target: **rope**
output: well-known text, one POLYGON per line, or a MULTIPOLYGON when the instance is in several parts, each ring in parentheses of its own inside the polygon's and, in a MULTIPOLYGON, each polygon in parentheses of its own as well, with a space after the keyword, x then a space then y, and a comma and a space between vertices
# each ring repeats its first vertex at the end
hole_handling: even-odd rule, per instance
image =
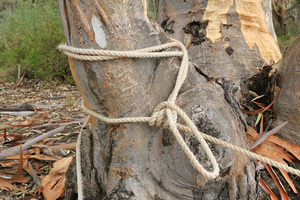
MULTIPOLYGON (((181 116, 188 125, 189 126, 185 126, 177 123, 176 124, 177 129, 190 133, 194 134, 199 141, 202 139, 198 139, 198 134, 208 141, 218 144, 225 147, 243 154, 249 157, 266 163, 270 165, 284 170, 295 175, 300 176, 300 171, 298 170, 278 162, 274 161, 273 160, 262 156, 245 149, 216 138, 199 131, 197 129, 193 123, 186 114, 183 110, 176 105, 166 101, 158 105, 166 105, 170 110, 175 110, 178 115, 181 116), (195 129, 193 130, 189 127, 194 127, 195 129)), ((147 117, 125 118, 108 118, 101 115, 86 108, 82 102, 81 106, 84 111, 93 116, 107 123, 128 123, 149 122, 154 121, 154 123, 158 119, 156 114, 153 114, 152 117, 147 117)), ((159 127, 162 122, 162 117, 158 124, 159 127)), ((155 124, 150 124, 148 125, 152 126, 155 124)))
POLYGON ((83 182, 82 176, 81 159, 81 148, 80 150, 81 142, 81 137, 83 129, 87 126, 90 120, 90 116, 88 116, 83 125, 79 133, 76 145, 76 166, 77 176, 78 194, 78 199, 82 200, 83 198, 83 189, 82 184, 83 186, 82 180, 83 182))
MULTIPOLYGON (((83 100, 81 105, 84 111, 93 116, 105 122, 114 124, 119 123, 129 123, 148 122, 150 126, 160 126, 163 124, 163 128, 169 128, 173 133, 176 139, 195 169, 205 177, 211 179, 216 178, 219 174, 219 168, 215 158, 205 140, 204 139, 241 153, 251 158, 257 159, 270 165, 279 168, 296 175, 300 177, 300 171, 259 155, 237 146, 231 144, 198 131, 197 128, 191 120, 182 109, 178 107, 175 103, 179 91, 186 77, 188 69, 188 54, 184 45, 180 42, 172 38, 173 42, 148 48, 132 51, 113 51, 103 50, 85 49, 70 47, 65 45, 61 45, 57 48, 62 51, 67 55, 78 60, 90 61, 109 60, 123 58, 143 58, 166 57, 170 57, 177 56, 182 57, 182 61, 176 82, 173 90, 167 101, 160 103, 154 110, 151 117, 139 117, 117 118, 112 118, 106 117, 86 108, 84 105, 83 100), (212 172, 206 171, 198 161, 185 142, 180 134, 179 130, 185 131, 195 135, 196 139, 199 141, 211 163, 213 168, 212 172), (172 47, 180 48, 181 52, 154 52, 172 47), (177 123, 177 115, 179 115, 185 122, 187 127, 177 123)), ((79 153, 77 158, 78 162, 77 165, 80 165, 79 152, 81 143, 78 140, 77 150, 79 153)), ((77 173, 79 173, 81 178, 81 167, 77 167, 77 173)), ((78 181, 78 185, 82 187, 82 179, 78 181)), ((80 140, 81 132, 79 135, 79 140, 80 140)), ((82 193, 82 188, 80 192, 82 193)))

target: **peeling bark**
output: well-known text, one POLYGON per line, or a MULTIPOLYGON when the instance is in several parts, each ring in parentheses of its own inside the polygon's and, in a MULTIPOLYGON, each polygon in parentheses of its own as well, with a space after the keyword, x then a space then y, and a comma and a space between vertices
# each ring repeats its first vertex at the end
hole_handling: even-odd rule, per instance
POLYGON ((231 79, 238 89, 236 96, 239 101, 243 103, 249 91, 246 84, 246 81, 258 73, 257 69, 267 63, 276 62, 282 57, 277 43, 275 34, 272 23, 272 17, 270 8, 271 4, 270 0, 264 1, 259 0, 251 1, 246 0, 240 1, 223 1, 221 0, 215 1, 210 0, 206 1, 192 1, 166 0, 164 1, 158 1, 157 10, 157 21, 165 30, 168 35, 184 42, 188 49, 191 62, 195 63, 203 73, 210 77, 217 78, 225 77, 231 79), (193 23, 193 34, 185 28, 193 23), (163 27, 169 27, 172 22, 172 31, 163 27))

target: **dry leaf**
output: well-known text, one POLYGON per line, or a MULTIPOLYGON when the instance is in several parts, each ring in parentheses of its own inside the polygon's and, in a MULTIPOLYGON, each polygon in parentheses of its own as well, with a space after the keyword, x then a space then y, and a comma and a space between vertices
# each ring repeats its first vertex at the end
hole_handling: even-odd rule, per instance
MULTIPOLYGON (((7 140, 11 141, 16 139, 18 136, 12 135, 8 135, 5 133, 4 134, 0 134, 0 142, 7 142, 7 140)), ((7 129, 3 129, 5 130, 7 129)), ((5 132, 7 131, 3 131, 5 132)), ((20 136, 19 138, 21 138, 20 136)))
POLYGON ((23 168, 32 178, 33 175, 28 165, 28 160, 27 159, 23 161, 23 168))
POLYGON ((262 156, 269 158, 273 160, 281 163, 285 165, 287 165, 288 164, 284 161, 292 162, 292 160, 288 152, 285 151, 284 148, 277 145, 273 143, 266 141, 252 150, 254 152, 262 156))
POLYGON ((271 136, 266 140, 272 142, 280 146, 281 146, 287 150, 291 153, 299 160, 300 160, 300 146, 295 144, 291 142, 286 141, 276 136, 271 136))
POLYGON ((292 188, 293 192, 297 194, 298 193, 294 184, 288 175, 288 174, 285 170, 279 169, 281 173, 284 177, 290 186, 292 188))
POLYGON ((27 191, 23 189, 21 189, 13 185, 6 180, 2 178, 0 178, 0 189, 3 190, 14 190, 27 191))
POLYGON ((263 163, 265 167, 271 176, 274 181, 276 185, 279 190, 281 197, 282 200, 289 200, 288 196, 280 181, 272 169, 268 164, 263 163))
POLYGON ((265 188, 268 193, 270 194, 271 200, 278 200, 278 199, 275 195, 270 189, 265 182, 261 179, 260 178, 259 182, 263 188, 265 188))
POLYGON ((23 79, 25 75, 25 71, 22 76, 19 80, 14 86, 10 87, 12 89, 16 88, 20 83, 23 79))
POLYGON ((1 161, 0 164, 0 166, 5 167, 3 168, 8 167, 15 165, 19 163, 19 161, 1 161))
MULTIPOLYGON (((253 149, 253 153, 254 152, 262 156, 269 158, 282 164, 287 165, 286 161, 291 162, 295 159, 292 155, 287 152, 288 151, 291 153, 298 159, 300 158, 300 146, 299 146, 295 144, 284 140, 276 136, 272 135, 270 135, 264 142, 253 149)), ((249 143, 251 143, 257 140, 260 136, 261 135, 256 132, 256 130, 249 126, 248 128, 247 135, 247 139, 249 143)), ((298 193, 297 192, 296 188, 289 176, 287 172, 281 169, 279 169, 286 180, 292 189, 294 193, 298 193)), ((268 170, 279 190, 281 190, 279 183, 276 183, 278 181, 274 174, 273 175, 270 173, 271 169, 268 169, 268 170)), ((285 196, 285 194, 281 191, 281 195, 285 196)), ((283 200, 286 197, 282 197, 283 200)))
POLYGON ((23 155, 22 146, 20 143, 20 152, 19 159, 20 157, 19 162, 15 175, 13 177, 15 178, 20 176, 22 171, 23 163, 23 155))
MULTIPOLYGON (((271 135, 265 140, 266 141, 262 143, 263 145, 268 142, 268 143, 277 144, 275 145, 273 150, 274 150, 278 152, 279 148, 280 150, 280 152, 285 155, 284 157, 288 160, 286 161, 292 162, 292 157, 287 154, 284 150, 285 149, 294 155, 299 161, 300 159, 300 146, 295 144, 291 142, 286 141, 276 136, 272 135, 271 135), (283 151, 282 148, 283 148, 284 148, 283 151)), ((255 141, 260 137, 260 134, 257 133, 255 129, 250 126, 248 126, 248 129, 246 133, 248 142, 250 144, 255 141)), ((267 151, 267 155, 271 153, 267 151)), ((272 149, 269 148, 269 150, 272 150, 272 149)), ((261 146, 260 144, 258 147, 261 146)), ((256 146, 255 150, 257 148, 256 146)))
POLYGON ((44 124, 45 122, 40 119, 42 119, 48 116, 48 112, 47 114, 45 111, 42 111, 43 115, 41 116, 36 117, 32 119, 26 120, 22 122, 17 122, 9 124, 5 124, 5 125, 13 127, 30 127, 44 124))
POLYGON ((64 195, 65 187, 65 174, 68 168, 68 167, 73 160, 73 157, 67 157, 58 161, 53 164, 53 167, 48 175, 42 180, 43 190, 43 195, 45 199, 46 200, 55 200, 63 196, 64 195))
POLYGON ((12 182, 25 183, 29 182, 28 181, 27 177, 13 177, 11 178, 7 181, 12 182))
POLYGON ((19 189, 17 188, 13 185, 4 179, 2 178, 0 178, 0 189, 3 190, 10 190, 19 189))
POLYGON ((31 172, 32 176, 33 179, 37 186, 40 186, 38 187, 42 188, 41 180, 38 176, 36 172, 33 168, 31 164, 29 163, 31 162, 28 162, 28 166, 31 172))
POLYGON ((45 123, 38 120, 25 120, 24 122, 20 122, 9 124, 5 124, 5 125, 13 127, 28 127, 40 125, 44 124, 45 123))

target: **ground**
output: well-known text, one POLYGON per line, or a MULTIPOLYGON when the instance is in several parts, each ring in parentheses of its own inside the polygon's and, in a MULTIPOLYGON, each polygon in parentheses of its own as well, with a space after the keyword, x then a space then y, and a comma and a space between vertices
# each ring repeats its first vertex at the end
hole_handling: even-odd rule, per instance
MULTIPOLYGON (((38 136, 60 126, 66 129, 48 138, 42 140, 39 144, 49 146, 52 150, 50 154, 45 148, 40 148, 39 152, 41 154, 60 159, 65 157, 74 156, 75 150, 75 143, 82 124, 87 115, 82 110, 79 105, 81 98, 76 86, 67 84, 58 84, 55 82, 48 82, 32 80, 23 80, 17 87, 12 88, 16 83, 10 83, 0 80, 0 109, 0 150, 2 151, 20 143, 24 144, 24 142, 29 141, 38 136), (28 116, 15 116, 22 113, 21 111, 11 112, 4 111, 11 106, 3 108, 3 105, 16 105, 21 103, 26 103, 32 105, 36 109, 35 113, 31 111, 32 115, 28 116), (54 147, 61 144, 62 150, 56 151, 54 147), (17 127, 12 127, 13 124, 17 127), (65 144, 71 144, 69 146, 65 144)), ((38 190, 35 186, 35 181, 28 174, 25 170, 22 170, 21 177, 27 177, 28 181, 25 183, 11 183, 17 187, 28 190, 26 192, 22 192, 15 190, 8 192, 0 190, 0 199, 42 199, 42 196, 38 194, 38 190)), ((54 161, 35 159, 29 159, 29 161, 35 168, 38 176, 45 177, 51 169, 54 161)), ((13 176, 18 166, 18 161, 13 165, 5 165, 6 162, 2 161, 0 164, 0 177, 7 176, 13 176)), ((23 154, 37 154, 37 152, 31 152, 35 149, 31 149, 23 154)), ((10 163, 19 160, 9 160, 10 163)), ((0 184, 0 189, 2 189, 0 184)))

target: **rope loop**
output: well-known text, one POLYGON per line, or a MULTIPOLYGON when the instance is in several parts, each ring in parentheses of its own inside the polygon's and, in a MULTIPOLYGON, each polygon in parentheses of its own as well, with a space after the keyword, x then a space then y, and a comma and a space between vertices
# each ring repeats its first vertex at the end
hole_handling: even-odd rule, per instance
POLYGON ((184 152, 189 159, 192 164, 196 169, 196 170, 204 176, 210 179, 216 178, 219 174, 220 169, 219 168, 217 161, 210 148, 200 133, 197 128, 185 112, 174 103, 169 101, 163 103, 167 105, 166 111, 167 119, 169 127, 184 152), (207 171, 199 162, 194 154, 187 145, 183 138, 182 137, 177 127, 177 115, 181 117, 184 121, 186 123, 186 127, 190 129, 190 133, 194 135, 199 142, 206 154, 211 163, 213 168, 212 172, 207 171))

